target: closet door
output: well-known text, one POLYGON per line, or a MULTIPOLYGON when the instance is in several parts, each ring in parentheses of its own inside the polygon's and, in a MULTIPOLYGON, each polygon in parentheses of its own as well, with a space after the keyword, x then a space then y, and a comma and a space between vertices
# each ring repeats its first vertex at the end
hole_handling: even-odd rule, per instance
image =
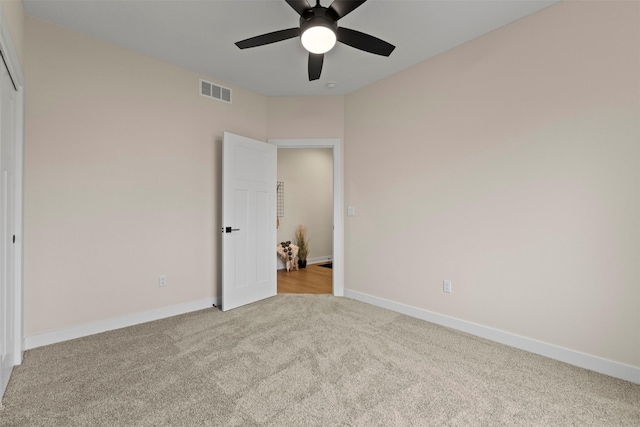
POLYGON ((0 396, 4 393, 13 367, 16 363, 15 357, 18 340, 16 332, 16 305, 17 297, 16 293, 14 264, 15 260, 15 219, 14 214, 16 210, 15 201, 15 153, 16 141, 15 134, 16 92, 4 63, 0 63, 0 209, 0 396))

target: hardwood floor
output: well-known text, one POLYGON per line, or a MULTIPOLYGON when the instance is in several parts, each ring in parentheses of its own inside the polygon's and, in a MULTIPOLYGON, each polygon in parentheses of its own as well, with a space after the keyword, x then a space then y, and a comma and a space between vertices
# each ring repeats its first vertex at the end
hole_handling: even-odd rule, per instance
POLYGON ((332 292, 332 268, 321 267, 317 264, 312 264, 305 268, 288 272, 284 269, 277 272, 277 294, 286 293, 327 294, 332 292))

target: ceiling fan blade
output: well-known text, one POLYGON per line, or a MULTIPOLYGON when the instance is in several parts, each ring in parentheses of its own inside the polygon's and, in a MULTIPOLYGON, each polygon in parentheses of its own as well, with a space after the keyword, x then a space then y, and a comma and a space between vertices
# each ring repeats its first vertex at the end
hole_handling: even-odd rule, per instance
POLYGON ((339 27, 337 31, 337 40, 352 47, 371 53, 383 56, 389 56, 395 48, 395 46, 373 36, 354 30, 342 27, 339 27))
POLYGON ((300 35, 300 31, 298 27, 273 32, 257 36, 234 43, 241 49, 256 47, 281 41, 296 37, 300 35))
POLYGON ((318 80, 321 74, 323 64, 324 54, 317 54, 309 53, 308 65, 308 69, 309 81, 318 80))
POLYGON ((311 7, 308 2, 307 0, 286 0, 286 1, 301 17, 305 10, 311 9, 311 7))
POLYGON ((334 0, 328 9, 333 12, 336 16, 335 17, 336 20, 340 19, 367 1, 365 0, 334 0))

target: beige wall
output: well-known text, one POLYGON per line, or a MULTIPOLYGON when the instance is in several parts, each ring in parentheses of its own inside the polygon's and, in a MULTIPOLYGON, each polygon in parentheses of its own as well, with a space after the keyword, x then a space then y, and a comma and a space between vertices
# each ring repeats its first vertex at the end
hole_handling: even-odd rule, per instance
POLYGON ((280 148, 278 152, 278 181, 284 182, 284 198, 285 216, 280 219, 280 226, 278 230, 278 241, 285 241, 290 240, 295 243, 295 231, 301 223, 307 227, 310 251, 308 259, 332 257, 333 229, 333 150, 325 148, 314 149, 312 148, 296 149, 280 148))
POLYGON ((345 205, 356 206, 358 216, 346 219, 346 288, 634 366, 640 366, 640 54, 639 2, 563 2, 345 97, 345 205), (442 279, 453 280, 453 294, 442 292, 442 279))
POLYGON ((268 138, 273 139, 320 138, 344 138, 344 96, 325 96, 323 97, 268 97, 268 138))
POLYGON ((218 235, 220 142, 224 130, 266 141, 267 98, 232 86, 235 101, 230 105, 198 95, 198 79, 203 76, 29 17, 26 21, 26 95, 25 252, 25 332, 27 336, 157 308, 214 297, 218 275, 218 235), (167 275, 168 287, 159 289, 157 276, 167 275))
POLYGON ((21 0, 2 0, 0 3, 4 15, 11 31, 11 37, 22 67, 24 64, 24 33, 25 11, 21 0))

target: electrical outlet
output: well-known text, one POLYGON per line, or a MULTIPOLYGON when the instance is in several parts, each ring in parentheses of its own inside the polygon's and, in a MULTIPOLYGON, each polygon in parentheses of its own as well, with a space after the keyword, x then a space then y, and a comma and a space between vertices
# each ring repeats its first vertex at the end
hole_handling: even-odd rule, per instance
POLYGON ((167 286, 167 277, 164 275, 160 275, 159 277, 158 284, 159 282, 159 287, 163 287, 167 286))
POLYGON ((449 280, 444 280, 443 283, 443 292, 450 293, 452 293, 452 282, 449 280))

